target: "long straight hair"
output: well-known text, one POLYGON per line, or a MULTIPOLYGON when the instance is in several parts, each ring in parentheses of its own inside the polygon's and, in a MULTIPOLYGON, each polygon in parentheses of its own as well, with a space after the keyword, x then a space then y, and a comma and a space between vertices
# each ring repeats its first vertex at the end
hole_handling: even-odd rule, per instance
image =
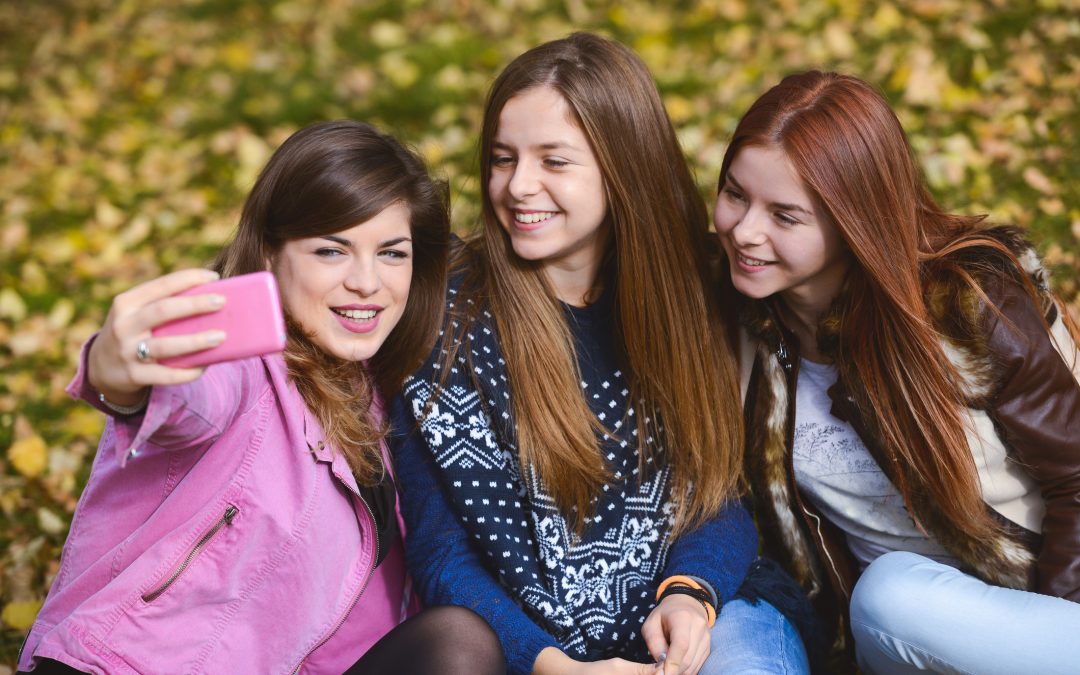
MULTIPOLYGON (((649 70, 630 50, 621 44, 587 33, 578 33, 528 50, 510 63, 494 82, 486 101, 480 146, 481 186, 489 185, 493 144, 501 111, 510 99, 536 87, 550 87, 565 98, 600 164, 612 233, 605 263, 607 282, 613 285, 619 335, 637 419, 642 465, 651 451, 645 441, 651 434, 661 445, 673 477, 674 527, 676 533, 714 514, 736 492, 741 456, 742 432, 737 373, 729 336, 722 322, 705 255, 709 247, 707 214, 649 70)), ((612 477, 599 449, 597 434, 603 429, 582 395, 574 344, 561 306, 545 276, 542 263, 524 260, 515 254, 485 188, 482 199, 483 225, 479 240, 472 242, 467 284, 489 303, 501 338, 510 381, 521 463, 535 468, 563 514, 580 532, 593 500, 612 477)))
POLYGON ((313 124, 294 133, 273 154, 256 181, 246 201, 234 239, 220 253, 214 267, 225 277, 263 270, 287 241, 336 233, 367 221, 395 203, 408 208, 413 254, 413 266, 409 297, 402 316, 375 355, 365 363, 344 361, 321 350, 295 321, 287 316, 288 338, 285 354, 289 375, 307 405, 322 425, 326 437, 343 452, 360 484, 370 485, 380 480, 383 468, 378 446, 386 430, 370 409, 377 389, 384 396, 392 395, 432 349, 443 312, 449 236, 449 215, 445 187, 431 179, 421 159, 393 138, 364 123, 345 120, 313 124))
POLYGON ((904 477, 913 473, 953 527, 976 537, 988 537, 1000 528, 984 504, 974 459, 966 437, 962 410, 966 405, 957 372, 946 355, 924 299, 924 280, 951 273, 987 299, 976 276, 960 257, 978 249, 993 250, 1008 262, 1006 274, 1026 287, 1034 300, 1035 290, 1014 254, 1001 242, 981 232, 983 217, 948 214, 935 203, 920 173, 904 131, 886 99, 869 84, 850 76, 813 71, 787 77, 757 100, 738 124, 722 165, 719 182, 722 189, 731 163, 740 150, 751 145, 776 148, 786 153, 817 205, 832 219, 855 259, 846 279, 839 321, 838 365, 853 372, 863 386, 883 450, 894 465, 897 486, 913 515, 914 489, 904 477))

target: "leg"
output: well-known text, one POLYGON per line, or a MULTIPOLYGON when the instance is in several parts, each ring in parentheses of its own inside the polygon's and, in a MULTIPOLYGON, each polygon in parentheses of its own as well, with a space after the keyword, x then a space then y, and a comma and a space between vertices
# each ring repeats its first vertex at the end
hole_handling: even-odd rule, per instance
POLYGON ((740 598, 725 604, 711 632, 711 653, 700 671, 700 675, 723 675, 808 674, 810 670, 803 644, 796 630, 782 614, 766 601, 760 599, 756 604, 740 598))
POLYGON ((383 673, 394 673, 404 675, 438 673, 442 675, 504 675, 505 661, 498 638, 486 622, 469 609, 453 606, 440 606, 427 609, 398 626, 382 638, 348 671, 347 675, 371 675, 383 673))
POLYGON ((916 673, 922 671, 990 675, 1075 673, 1080 659, 1080 605, 1058 598, 993 586, 945 565, 909 552, 893 552, 876 559, 865 571, 854 589, 850 610, 859 666, 868 674, 916 673))

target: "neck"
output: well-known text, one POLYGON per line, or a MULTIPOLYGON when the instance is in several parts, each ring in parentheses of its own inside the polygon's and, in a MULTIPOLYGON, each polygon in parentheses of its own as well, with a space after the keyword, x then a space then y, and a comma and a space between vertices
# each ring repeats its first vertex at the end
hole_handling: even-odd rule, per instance
POLYGON ((817 328, 822 317, 832 302, 832 297, 826 300, 792 297, 782 293, 779 305, 785 324, 794 334, 798 341, 800 355, 812 361, 819 362, 824 362, 828 360, 819 350, 817 342, 817 328))
POLYGON ((583 307, 589 304, 590 296, 597 286, 603 256, 601 248, 597 255, 590 255, 586 258, 573 259, 554 262, 544 265, 544 273, 556 296, 559 300, 567 304, 578 307, 583 307))

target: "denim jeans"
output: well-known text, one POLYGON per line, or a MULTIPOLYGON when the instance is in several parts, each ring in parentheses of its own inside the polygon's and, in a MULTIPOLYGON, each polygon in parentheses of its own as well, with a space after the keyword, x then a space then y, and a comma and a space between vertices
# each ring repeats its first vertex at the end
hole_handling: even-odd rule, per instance
POLYGON ((792 624, 770 604, 763 600, 755 604, 736 598, 723 606, 710 634, 711 652, 698 674, 703 675, 727 675, 806 674, 810 673, 806 653, 801 639, 792 624))
POLYGON ((988 675, 1047 674, 1080 673, 1080 604, 1054 597, 993 586, 953 568, 909 552, 892 552, 879 557, 866 569, 853 591, 850 609, 858 662, 863 671, 869 674, 933 672, 988 675))

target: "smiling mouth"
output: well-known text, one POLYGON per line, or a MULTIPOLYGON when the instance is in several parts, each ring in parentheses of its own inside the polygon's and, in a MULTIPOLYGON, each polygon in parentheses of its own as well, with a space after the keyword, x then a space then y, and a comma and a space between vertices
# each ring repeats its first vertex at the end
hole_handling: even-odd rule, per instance
POLYGON ((514 211, 513 214, 514 219, 517 223, 524 224, 536 224, 547 220, 557 215, 557 212, 542 211, 540 212, 524 212, 514 211))
POLYGON ((375 317, 377 310, 371 309, 366 309, 360 310, 354 309, 342 310, 344 309, 331 308, 331 311, 345 318, 356 321, 360 321, 369 320, 375 317))
POLYGON ((738 262, 744 265, 752 267, 763 267, 774 263, 771 261, 767 261, 743 255, 737 251, 734 251, 738 262))

